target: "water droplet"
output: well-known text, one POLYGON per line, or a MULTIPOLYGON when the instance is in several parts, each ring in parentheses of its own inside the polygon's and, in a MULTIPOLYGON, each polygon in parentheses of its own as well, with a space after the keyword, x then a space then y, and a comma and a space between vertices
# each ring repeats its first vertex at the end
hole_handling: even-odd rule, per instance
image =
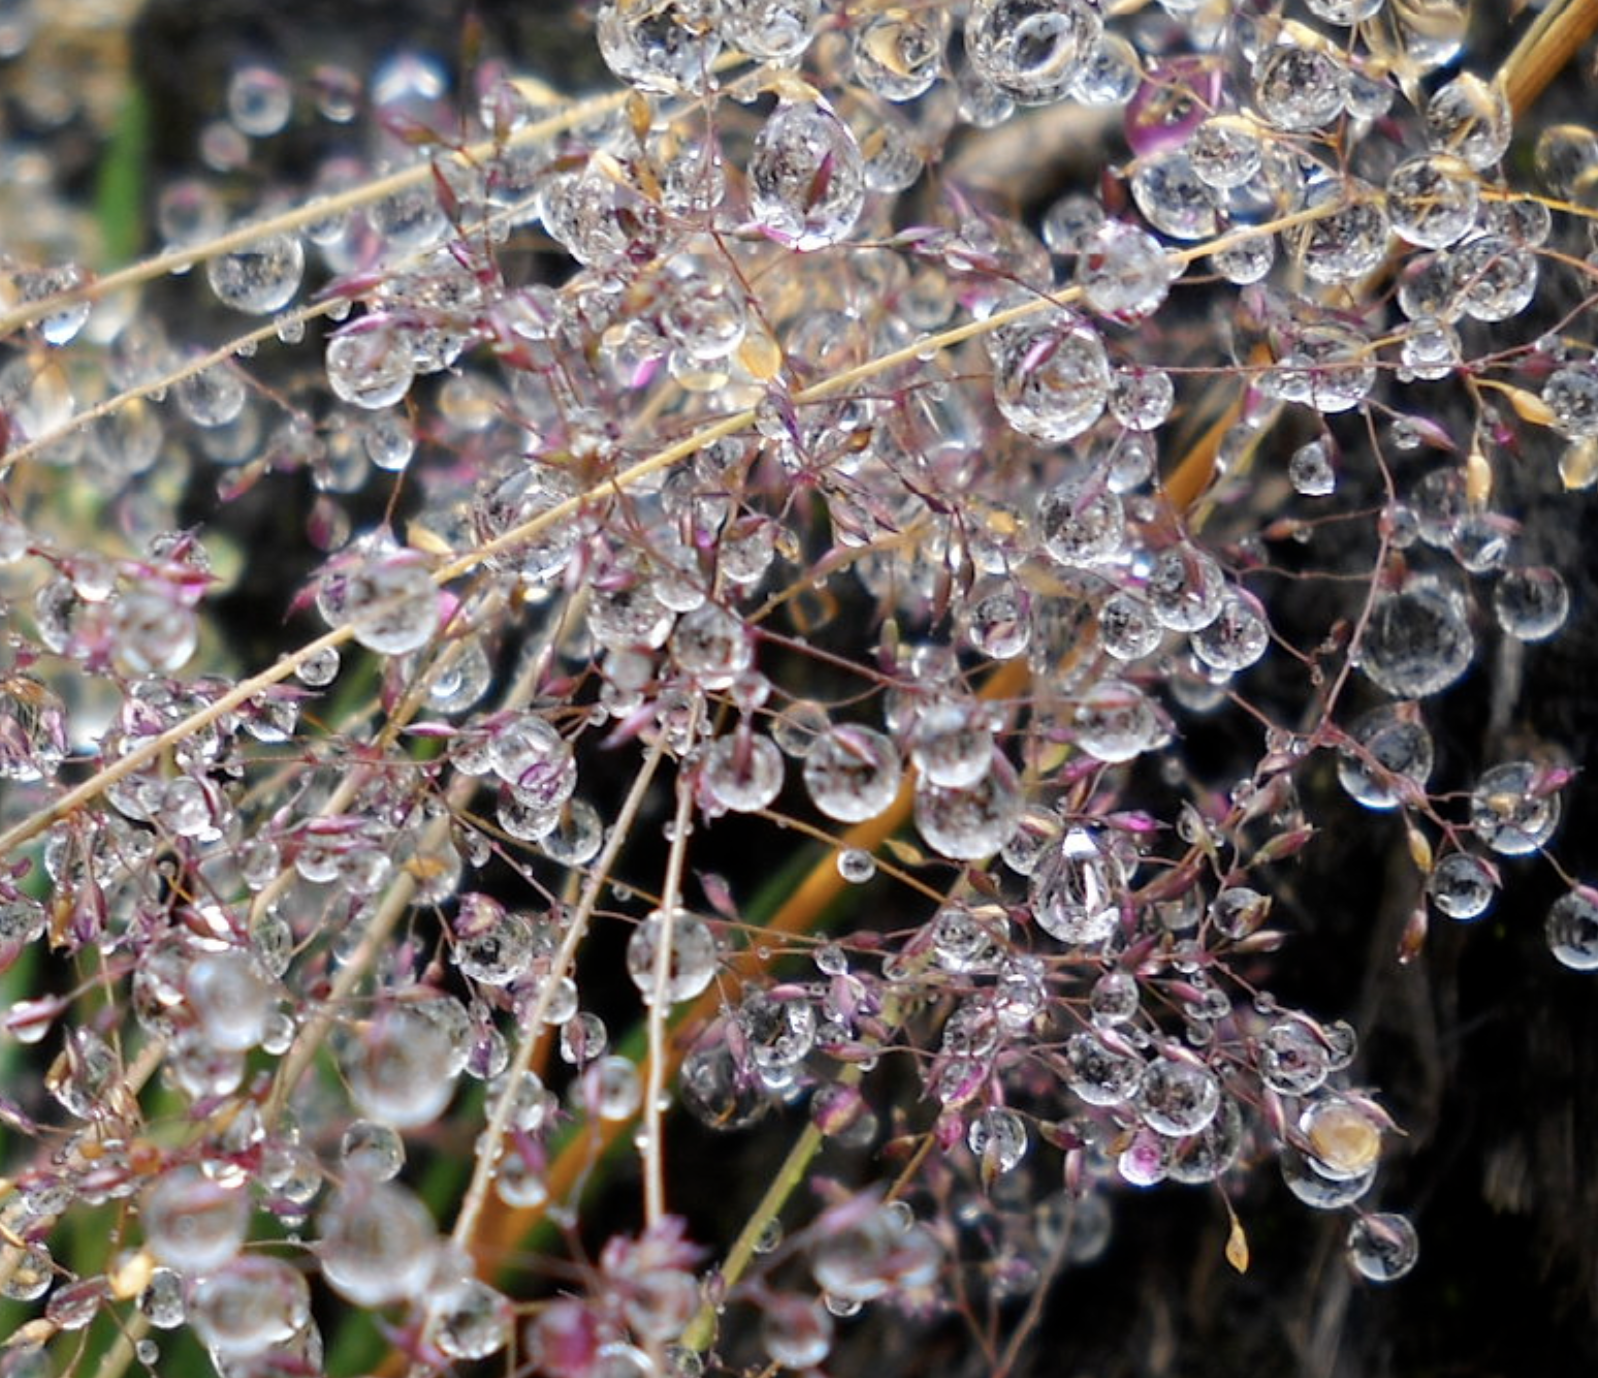
POLYGON ((1598 435, 1598 372, 1587 364, 1557 369, 1544 384, 1541 396, 1553 414, 1553 423, 1562 435, 1571 439, 1584 438, 1598 435))
POLYGON ((178 406, 185 416, 198 427, 211 428, 224 426, 238 418, 245 408, 246 390, 244 382, 235 369, 225 364, 214 364, 180 381, 174 388, 174 396, 178 406))
POLYGON ((1401 802, 1421 797, 1435 761, 1432 737, 1411 706, 1391 705, 1376 709, 1362 716, 1350 729, 1350 736, 1361 751, 1341 753, 1338 764, 1338 779, 1344 790, 1367 809, 1382 810, 1396 808, 1401 802))
POLYGON ((355 1177, 332 1196, 318 1218, 319 1239, 317 1253, 324 1278, 335 1291, 356 1305, 373 1307, 422 1295, 432 1272, 437 1242, 437 1228, 425 1205, 411 1191, 395 1183, 355 1177))
POLYGON ((1214 1119, 1220 1107, 1221 1093, 1219 1084, 1209 1072, 1188 1062, 1162 1058, 1149 1063, 1144 1070, 1134 1095, 1134 1103, 1147 1124, 1160 1134, 1176 1137, 1199 1133, 1214 1119))
MULTIPOLYGON (((670 958, 666 971, 666 996, 669 1003, 677 1003, 695 997, 708 987, 716 972, 718 960, 716 941, 708 923, 679 909, 671 921, 670 958)), ((665 915, 656 910, 634 929, 627 946, 627 967, 630 976, 648 1004, 655 991, 657 954, 665 924, 665 915)))
POLYGON ((276 68, 260 64, 249 64, 233 70, 228 81, 226 102, 229 118, 240 132, 252 138, 263 138, 279 133, 287 123, 292 111, 293 93, 291 85, 283 73, 276 68))
POLYGON ((732 46, 761 61, 785 65, 794 64, 812 42, 821 10, 820 0, 721 0, 721 20, 723 37, 732 46))
POLYGON ((252 952, 234 950, 199 956, 190 966, 186 982, 187 997, 208 1040, 217 1048, 239 1051, 258 1046, 265 1032, 267 1018, 276 1006, 276 995, 266 973, 252 952))
POLYGON ((60 697, 39 679, 23 674, 0 676, 0 778, 21 782, 34 781, 51 778, 66 756, 68 744, 66 708, 60 697))
POLYGON ((138 1298, 138 1307, 154 1328, 171 1329, 184 1324, 187 1312, 182 1274, 172 1269, 157 1266, 152 1272, 148 1282, 138 1298))
POLYGON ((970 1151, 981 1163, 992 1163, 993 1169, 1001 1173, 1010 1171, 1022 1161, 1029 1146, 1029 1136, 1025 1120, 1013 1111, 1003 1108, 985 1110, 973 1120, 968 1128, 966 1142, 970 1151))
POLYGON ((1325 126, 1341 113, 1348 73, 1330 54, 1288 43, 1282 43, 1264 49, 1253 67, 1253 84, 1256 103, 1262 117, 1278 129, 1289 132, 1307 132, 1325 126))
POLYGON ((417 1007, 401 1005, 380 1010, 349 1049, 344 1060, 352 1098, 362 1114, 402 1129, 432 1123, 451 1099, 460 1062, 448 1030, 417 1007))
POLYGON ((589 1069, 581 1084, 586 1102, 601 1119, 611 1121, 626 1120, 637 1112, 642 1100, 642 1086, 637 1067, 626 1057, 613 1055, 603 1058, 589 1069))
POLYGON ((324 578, 318 587, 317 606, 332 626, 350 625, 359 643, 383 654, 402 655, 419 649, 431 639, 438 625, 439 595, 424 565, 409 551, 376 555, 362 563, 324 578))
POLYGON ((967 19, 964 34, 967 57, 974 71, 986 82, 1021 105, 1037 105, 1061 100, 1069 94, 1102 35, 1102 21, 1096 9, 1083 0, 975 0, 967 19))
POLYGON ((914 816, 917 829, 928 846, 949 859, 973 861, 986 859, 996 853, 1014 832, 1023 797, 1013 769, 1001 754, 990 752, 985 775, 970 786, 944 787, 924 779, 918 783, 914 798, 914 816))
POLYGON ((1228 589, 1223 596, 1217 616, 1204 627, 1193 633, 1190 640, 1194 653, 1200 661, 1218 671, 1235 672, 1253 665, 1264 655, 1269 645, 1270 635, 1263 609, 1254 597, 1235 589, 1228 589))
POLYGON ((1499 235, 1484 235, 1467 241, 1454 251, 1449 266, 1458 301, 1467 315, 1479 321, 1494 323, 1510 319, 1525 309, 1535 297, 1539 274, 1538 259, 1534 253, 1499 235))
POLYGON ((1380 1154, 1380 1127, 1368 1109, 1341 1095, 1331 1094, 1310 1103, 1301 1114, 1298 1127, 1313 1155, 1310 1165, 1322 1176, 1334 1180, 1356 1180, 1373 1171, 1380 1154))
MULTIPOLYGON (((1174 403, 1174 385, 1164 369, 1135 366, 1116 370, 1109 401, 1109 409, 1116 420, 1131 431, 1141 433, 1156 430, 1168 419, 1174 403)), ((1129 484, 1124 476, 1115 484, 1119 491, 1126 491, 1146 478, 1152 466, 1152 453, 1127 446, 1128 455, 1118 457, 1118 468, 1137 475, 1129 484), (1149 463, 1136 462, 1146 453, 1149 463)))
POLYGON ((1494 589, 1493 600, 1496 617, 1504 631, 1519 640, 1529 642, 1541 641, 1553 636, 1564 626, 1570 607, 1569 591, 1559 571, 1547 566, 1530 566, 1506 571, 1494 589))
POLYGON ((1515 761, 1492 767, 1483 773, 1470 797, 1470 826, 1485 844, 1500 855, 1517 856, 1534 853, 1551 838, 1562 812, 1558 793, 1541 787, 1542 773, 1530 761, 1515 761))
MULTIPOLYGON (((1317 199, 1324 212, 1292 237, 1293 251, 1307 276, 1319 283, 1333 284, 1353 282, 1374 271, 1386 255, 1390 236, 1385 200, 1370 187, 1350 181, 1330 182, 1311 191, 1312 205, 1317 199)), ((1345 335, 1328 324, 1317 327, 1318 331, 1345 335)))
POLYGON ((1492 904, 1498 888, 1498 879, 1492 867, 1485 860, 1465 852, 1452 852, 1441 858, 1435 865, 1427 881, 1427 894, 1441 913, 1460 922, 1469 922, 1482 916, 1492 904))
POLYGON ((221 1362, 248 1359, 290 1339, 310 1322, 310 1291, 303 1273, 285 1260, 261 1255, 239 1257, 216 1271, 209 1271, 194 1284, 187 1317, 201 1340, 221 1362))
POLYGON ((1270 1027, 1260 1041, 1258 1055, 1260 1074, 1267 1086, 1282 1095, 1301 1096, 1317 1090, 1325 1081, 1331 1070, 1329 1053, 1311 1029, 1301 1021, 1289 1019, 1278 1022, 1270 1027))
POLYGON ((462 913, 454 925, 456 933, 455 961, 464 976, 491 985, 508 985, 530 970, 535 954, 535 937, 531 922, 520 913, 503 911, 496 906, 469 906, 463 896, 462 913))
POLYGON ((305 659, 296 672, 297 678, 308 687, 317 688, 325 687, 336 678, 340 668, 341 657, 337 647, 326 647, 305 659))
POLYGON ((1263 160, 1263 145, 1260 128, 1250 119, 1240 114, 1222 113, 1210 117, 1199 124, 1183 147, 1195 172, 1208 185, 1221 191, 1243 186, 1259 171, 1263 160))
POLYGON ((1402 1277, 1414 1267, 1418 1257, 1418 1238, 1413 1225, 1407 1217, 1392 1212, 1360 1216, 1351 1227, 1347 1239, 1348 1257, 1354 1268, 1364 1277, 1374 1282, 1390 1282, 1402 1277))
POLYGON ((387 1181, 396 1176, 404 1164, 406 1155, 403 1140, 397 1131, 389 1125, 367 1120, 358 1120, 351 1123, 342 1134, 339 1153, 345 1171, 357 1173, 373 1181, 387 1181))
POLYGON ((830 1296, 863 1303, 880 1298, 892 1290, 924 1286, 932 1281, 943 1255, 936 1237, 923 1223, 906 1224, 898 1214, 883 1206, 857 1223, 822 1233, 810 1260, 815 1282, 830 1296))
POLYGON ((1139 659, 1155 650, 1163 637, 1163 629, 1144 600, 1126 592, 1112 594, 1101 606, 1098 613, 1098 631, 1100 644, 1107 653, 1120 660, 1129 661, 1139 659))
POLYGON ((1592 890, 1584 886, 1578 886, 1556 901, 1548 911, 1545 927, 1546 937, 1551 953, 1563 965, 1575 971, 1598 971, 1598 906, 1592 890))
POLYGON ((140 1216, 148 1248, 157 1261, 179 1272, 196 1275, 210 1272, 235 1257, 243 1243, 250 1210, 249 1193, 208 1178, 197 1166, 186 1165, 167 1170, 151 1185, 142 1199, 140 1216))
POLYGON ((717 7, 708 0, 604 0, 599 9, 596 32, 599 49, 610 69, 623 81, 643 91, 674 95, 686 88, 697 91, 709 85, 711 69, 720 48, 717 7))
POLYGON ((501 1350, 510 1341, 513 1318, 511 1303, 505 1296, 481 1281, 468 1279, 449 1287, 430 1301, 428 1334, 444 1355, 453 1359, 470 1360, 483 1359, 501 1350))
POLYGON ((865 191, 863 154, 848 127, 824 102, 782 102, 768 119, 757 138, 748 169, 751 209, 760 226, 782 241, 804 252, 827 247, 848 238, 863 208, 865 191))
MULTIPOLYGON (((1095 311, 1123 323, 1134 323, 1153 314, 1165 300, 1175 272, 1160 242, 1141 228, 1111 220, 1081 247, 1075 277, 1087 302, 1095 311)), ((1169 379, 1158 369, 1148 373, 1164 379, 1169 389, 1169 379)))
POLYGON ((1434 579, 1413 579, 1403 590, 1379 595, 1357 649, 1358 665, 1381 690, 1399 698, 1416 699, 1445 690, 1463 676, 1469 666, 1475 649, 1462 597, 1434 579))
POLYGON ((1433 381, 1448 377, 1459 365, 1462 358, 1458 334, 1453 325, 1432 315, 1418 315, 1403 336, 1400 358, 1404 368, 1417 379, 1433 381))
POLYGON ((862 822, 880 815, 897 797, 902 771, 899 755, 892 741, 879 731, 858 725, 846 724, 831 727, 815 739, 804 759, 803 778, 811 798, 821 813, 842 822, 862 822))
POLYGON ((1279 1164, 1284 1181, 1295 1197, 1312 1208, 1322 1210, 1339 1210, 1351 1205, 1367 1193, 1375 1180, 1378 1165, 1373 1161, 1364 1171, 1348 1176, 1329 1177, 1321 1169, 1314 1158, 1285 1145, 1280 1151, 1279 1164))
POLYGON ((293 299, 299 288, 304 268, 304 250, 298 236, 282 233, 269 236, 230 253, 213 258, 206 265, 207 280, 213 292, 224 305, 246 314, 265 315, 282 309, 293 299))
POLYGON ((1082 1101, 1091 1106, 1107 1107, 1125 1103, 1137 1087, 1143 1074, 1144 1064, 1142 1059, 1130 1051, 1113 1049, 1092 1033, 1078 1032, 1068 1040, 1065 1050, 1066 1077, 1068 1086, 1082 1101))
POLYGON ((703 759, 700 778, 702 786, 716 801, 734 812, 752 812, 768 807, 781 791, 784 774, 782 754, 769 738, 752 733, 745 725, 711 744, 703 759))
POLYGON ((895 102, 910 101, 928 91, 943 69, 945 49, 951 28, 949 12, 939 7, 920 9, 893 9, 875 12, 855 29, 851 46, 855 81, 884 99, 895 102))
POLYGON ((1480 171, 1492 168, 1508 150, 1513 132, 1512 114, 1505 90, 1473 73, 1463 73, 1437 89, 1426 104, 1425 119, 1428 140, 1433 148, 1460 158, 1471 168, 1480 171))
POLYGON ((1132 177, 1131 190, 1136 206, 1156 229, 1173 238, 1186 241, 1200 240, 1213 236, 1219 228, 1217 192, 1199 176, 1186 151, 1170 150, 1140 159, 1132 177))
POLYGON ((874 878, 877 872, 876 862, 869 852, 855 848, 845 848, 840 850, 837 856, 836 863, 839 874, 848 884, 863 884, 874 878))
POLYGON ((1128 761, 1163 744, 1169 738, 1166 728, 1148 695, 1134 684, 1108 678, 1097 683, 1080 698, 1072 718, 1072 726, 1076 742, 1086 752, 1099 760, 1113 764, 1128 761))
POLYGON ((1433 153, 1408 158, 1396 167, 1386 183, 1388 216, 1395 231, 1412 244, 1435 249, 1453 245, 1474 227, 1478 205, 1478 182, 1469 168, 1456 157, 1433 153))
POLYGON ((340 331, 328 343, 324 362, 330 387, 343 402, 373 410, 391 407, 405 397, 416 373, 414 351, 410 341, 394 323, 386 318, 369 316, 340 331))
POLYGON ((1090 567, 1111 561, 1121 553, 1126 539, 1124 508, 1120 497, 1108 489, 1095 474, 1067 481, 1049 490, 1037 506, 1037 530, 1049 555, 1061 564, 1076 567, 1090 567))
POLYGON ((1119 921, 1126 878, 1121 864, 1084 829, 1070 829, 1031 872, 1029 895, 1033 919, 1043 931, 1060 942, 1076 945, 1097 944, 1108 937, 1119 921))

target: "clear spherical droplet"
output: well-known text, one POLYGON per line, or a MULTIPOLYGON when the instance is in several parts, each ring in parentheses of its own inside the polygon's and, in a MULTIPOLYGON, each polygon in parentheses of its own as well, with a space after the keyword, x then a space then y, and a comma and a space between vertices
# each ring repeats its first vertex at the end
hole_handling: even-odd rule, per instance
POLYGON ((1029 105, 1054 102, 1067 96, 1097 45, 1103 30, 1098 10, 1083 0, 975 0, 965 24, 965 49, 973 70, 985 81, 1017 103, 1029 105))
POLYGON ((389 1125, 366 1120, 359 1120, 349 1124, 341 1138, 339 1156, 345 1170, 378 1181, 387 1181, 396 1176, 404 1164, 406 1155, 403 1140, 397 1131, 389 1125))
POLYGON ((1345 791, 1364 807, 1377 810, 1393 809, 1406 800, 1421 797, 1433 766, 1434 750, 1431 735, 1412 708, 1386 705, 1362 716, 1349 731, 1356 750, 1341 753, 1338 763, 1338 779, 1345 791))
POLYGON ((285 307, 298 292, 304 269, 304 249, 297 235, 282 233, 269 236, 237 250, 211 259, 207 265, 207 280, 212 290, 223 304, 244 313, 258 315, 270 314, 285 307))
POLYGON ((1145 230, 1117 221, 1110 221, 1080 249, 1076 277, 1088 305, 1099 313, 1124 323, 1133 323, 1152 315, 1164 301, 1176 271, 1167 258, 1164 246, 1145 230))
POLYGON ((263 1255, 243 1256, 205 1275, 195 1283, 188 1309, 188 1320, 214 1356, 223 1361, 247 1359, 288 1341, 310 1321, 310 1293, 304 1274, 287 1261, 263 1255))
POLYGON ((1084 322, 1055 316, 1028 320, 994 331, 986 343, 993 365, 994 399, 1006 421, 1022 433, 1055 445, 1082 435, 1100 416, 1108 402, 1113 377, 1104 346, 1096 331, 1084 322))
POLYGON ((1068 830, 1048 856, 1035 867, 1030 878, 1030 900, 1033 919, 1042 930, 1062 943, 1087 945, 1101 942, 1110 935, 1119 919, 1126 875, 1120 863, 1085 829, 1068 830))
POLYGON ((816 739, 804 759, 803 777, 807 789, 817 808, 829 817, 844 822, 862 822, 880 815, 896 798, 903 772, 898 752, 892 741, 877 730, 845 723, 831 728, 816 739))
POLYGON ((1559 793, 1543 787, 1543 773, 1530 761, 1515 761, 1492 767, 1483 773, 1470 797, 1470 823, 1479 838, 1491 849, 1501 855, 1516 856, 1531 854, 1548 842, 1559 822, 1561 807, 1559 793))
POLYGON ((1276 128, 1288 132, 1308 132, 1328 125, 1342 111, 1347 72, 1330 54, 1284 42, 1264 49, 1253 67, 1254 97, 1261 116, 1276 128))
POLYGON ((1446 154, 1429 153, 1406 159, 1390 174, 1386 186, 1388 215, 1394 230, 1408 242, 1427 248, 1441 248, 1454 244, 1475 226, 1479 195, 1477 179, 1467 164, 1446 154))
POLYGON ((1133 1100, 1145 1122, 1161 1134, 1177 1137, 1199 1133, 1214 1119, 1221 1102, 1221 1089, 1215 1078, 1205 1070, 1184 1061, 1162 1058, 1148 1064, 1139 1082, 1133 1100))
POLYGON ((1013 1111, 1003 1108, 985 1110, 972 1121, 967 1132, 967 1145, 972 1154, 984 1164, 991 1163, 996 1172, 1007 1172, 1017 1166, 1025 1156, 1029 1145, 1029 1136, 1025 1120, 1013 1111))
POLYGON ((1447 916, 1462 922, 1472 921, 1482 916, 1491 905, 1498 889, 1498 878, 1490 864, 1480 858, 1466 852, 1452 852, 1438 860, 1427 880, 1427 894, 1438 910, 1447 916))
POLYGON ((1468 670, 1475 647, 1462 598, 1438 582, 1416 579, 1402 590, 1378 596, 1358 648, 1358 665, 1379 688, 1396 697, 1414 699, 1438 693, 1454 684, 1468 670))
MULTIPOLYGON (((665 973, 665 992, 668 1002, 674 1003, 693 998, 707 988, 716 973, 718 958, 717 946, 709 924, 679 909, 671 921, 670 954, 665 973)), ((657 910, 634 929, 627 946, 627 966, 630 977, 647 1002, 653 999, 656 986, 658 953, 666 924, 665 916, 657 910)))
POLYGON ((1036 521, 1038 533, 1048 554, 1064 566, 1091 567, 1111 560, 1122 551, 1126 538, 1124 507, 1121 499, 1094 475, 1067 481, 1049 490, 1039 503, 1036 521))
POLYGON ((748 169, 751 209, 760 227, 799 250, 817 250, 840 242, 850 235, 865 203, 864 159, 849 127, 824 103, 784 101, 771 115, 756 140, 748 169))
POLYGON ((1316 439, 1296 449, 1289 461, 1289 478, 1295 490, 1304 496, 1327 496, 1335 490, 1336 474, 1331 461, 1331 447, 1325 439, 1316 439))
POLYGON ((202 1274, 220 1267, 238 1253, 245 1237, 250 1209, 248 1193, 235 1186, 225 1185, 206 1176, 198 1166, 184 1165, 165 1171, 144 1194, 140 1215, 147 1246, 158 1262, 185 1274, 202 1274))
POLYGON ((381 1306, 390 1302, 422 1296, 432 1271, 438 1232, 428 1209, 411 1191, 397 1184, 356 1177, 331 1197, 318 1219, 319 1239, 317 1250, 324 1279, 343 1297, 360 1306, 381 1306))
POLYGON ((1547 914, 1545 932, 1550 951, 1561 964, 1575 971, 1598 971, 1598 906, 1593 891, 1584 886, 1572 890, 1554 903, 1547 914))
POLYGON ((1347 1240, 1348 1257, 1354 1268, 1364 1277, 1374 1282, 1390 1282, 1402 1277, 1413 1269, 1419 1255, 1418 1237, 1412 1223, 1403 1214, 1379 1213, 1362 1216, 1351 1226, 1347 1240))

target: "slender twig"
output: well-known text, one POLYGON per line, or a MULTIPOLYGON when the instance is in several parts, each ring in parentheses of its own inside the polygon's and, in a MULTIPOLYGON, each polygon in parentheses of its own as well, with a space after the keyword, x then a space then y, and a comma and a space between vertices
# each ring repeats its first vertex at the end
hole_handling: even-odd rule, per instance
POLYGON ((1588 39, 1598 30, 1598 0, 1556 0, 1537 17, 1500 68, 1499 77, 1512 110, 1517 117, 1524 114, 1588 39))
MULTIPOLYGON (((663 1122, 664 1082, 667 1062, 666 1025, 671 1003, 670 992, 674 942, 694 799, 694 770, 686 756, 677 775, 677 801, 663 887, 649 1003, 646 1015, 649 1054, 642 1112, 644 1141, 642 1150, 646 1221, 651 1228, 659 1224, 665 1212, 663 1122)), ((690 756, 703 708, 703 696, 695 696, 686 729, 687 752, 690 756)))
POLYGON ((469 1248, 489 1192, 500 1149, 516 1103, 521 1082, 530 1064, 559 981, 570 969, 621 849, 625 845, 666 749, 666 733, 661 730, 642 763, 602 851, 587 878, 580 900, 524 1023, 523 1033, 505 1076, 505 1088, 497 1100, 477 1153, 472 1178, 451 1234, 455 1243, 469 1248))

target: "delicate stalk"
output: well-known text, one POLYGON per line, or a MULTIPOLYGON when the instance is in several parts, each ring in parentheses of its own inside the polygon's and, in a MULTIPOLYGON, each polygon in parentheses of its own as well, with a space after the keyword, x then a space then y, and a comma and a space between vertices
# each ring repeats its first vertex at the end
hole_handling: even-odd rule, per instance
POLYGON ((1598 30, 1598 0, 1554 0, 1533 22, 1500 68, 1499 77, 1512 110, 1517 117, 1526 113, 1552 80, 1598 30))
POLYGON ((580 900, 528 1014, 516 1052, 505 1074, 505 1089, 496 1101, 475 1160, 473 1175, 451 1234, 455 1243, 469 1248, 485 1203, 522 1078, 529 1067, 542 1032, 556 983, 569 971, 612 870, 631 832, 666 747, 664 730, 657 735, 634 780, 603 849, 586 880, 580 900))
POLYGON ((149 766, 180 743, 214 723, 265 690, 294 674, 306 661, 328 649, 335 649, 352 638, 352 629, 347 625, 336 628, 286 654, 265 670, 243 680, 211 702, 98 771, 88 779, 0 834, 0 857, 9 857, 15 850, 61 820, 94 802, 108 789, 149 766))
POLYGON ((642 1112, 644 1141, 642 1150, 646 1221, 651 1228, 659 1224, 665 1213, 663 1126, 664 1080, 667 1060, 666 1023, 672 1002, 670 996, 672 957, 676 916, 679 908, 694 798, 694 773, 690 760, 703 708, 703 698, 696 695, 686 730, 687 749, 677 777, 677 799, 660 908, 660 928, 655 950, 649 1003, 646 1015, 649 1053, 642 1112))

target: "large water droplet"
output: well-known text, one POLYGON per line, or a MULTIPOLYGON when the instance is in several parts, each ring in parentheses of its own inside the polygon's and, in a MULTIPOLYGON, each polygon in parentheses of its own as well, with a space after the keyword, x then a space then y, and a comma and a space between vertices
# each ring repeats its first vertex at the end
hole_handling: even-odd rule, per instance
POLYGON ((1381 690, 1400 698, 1421 698, 1448 688, 1466 672, 1474 653, 1474 640, 1468 624, 1463 599, 1436 581, 1416 579, 1402 590, 1378 596, 1357 650, 1359 667, 1381 690))
POLYGON ((207 279, 212 290, 223 304, 246 314, 269 314, 286 306, 298 291, 304 268, 304 250, 298 236, 281 233, 271 235, 232 252, 212 259, 207 264, 207 279))
POLYGON ((898 753, 892 741, 880 732, 858 725, 846 724, 833 727, 817 738, 806 755, 803 772, 805 784, 816 807, 827 816, 845 822, 861 822, 879 815, 895 800, 903 771, 898 753))
MULTIPOLYGON (((679 909, 672 918, 665 990, 668 1003, 677 1003, 697 996, 708 987, 717 970, 718 954, 715 938, 708 923, 679 909)), ((657 910, 635 928, 628 941, 626 958, 628 973, 647 1003, 653 999, 656 985, 657 956, 666 925, 664 915, 657 910)))
POLYGON ((751 209, 759 225, 778 239, 802 251, 823 248, 844 240, 852 231, 865 202, 864 159, 851 131, 829 106, 819 101, 781 103, 768 119, 757 138, 748 168, 751 209))
POLYGON ((1103 23, 1097 11, 1084 0, 975 0, 965 24, 965 48, 970 65, 981 78, 1018 103, 1030 105, 1054 102, 1068 95, 1100 38, 1103 23))

